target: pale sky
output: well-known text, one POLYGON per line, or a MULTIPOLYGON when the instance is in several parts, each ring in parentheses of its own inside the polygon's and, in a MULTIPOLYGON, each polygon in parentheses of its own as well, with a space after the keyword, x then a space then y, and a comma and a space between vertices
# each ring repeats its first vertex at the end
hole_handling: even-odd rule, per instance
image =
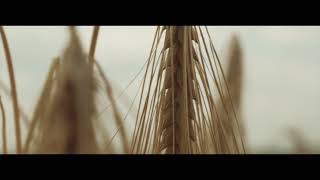
MULTIPOLYGON (((249 145, 253 147, 269 146, 290 147, 286 133, 286 128, 293 126, 299 128, 315 144, 320 141, 320 113, 319 109, 320 105, 320 52, 320 27, 304 26, 283 26, 211 26, 208 27, 219 56, 225 56, 232 33, 237 33, 240 37, 244 53, 244 81, 243 112, 249 138, 249 145)), ((54 57, 58 55, 64 47, 67 39, 67 32, 65 27, 57 26, 29 26, 13 26, 5 27, 10 45, 15 68, 19 99, 27 112, 32 112, 50 63, 54 57)), ((152 26, 102 26, 96 57, 103 67, 106 74, 118 87, 125 87, 138 72, 148 57, 156 27, 152 26)), ((8 84, 7 71, 2 46, 0 52, 0 79, 8 84)), ((91 27, 80 27, 82 40, 87 50, 91 35, 91 27)), ((134 84, 127 91, 128 96, 132 98, 136 91, 134 84)), ((11 105, 10 101, 5 101, 8 117, 12 117, 10 109, 11 105)), ((12 137, 11 143, 14 144, 12 137)))

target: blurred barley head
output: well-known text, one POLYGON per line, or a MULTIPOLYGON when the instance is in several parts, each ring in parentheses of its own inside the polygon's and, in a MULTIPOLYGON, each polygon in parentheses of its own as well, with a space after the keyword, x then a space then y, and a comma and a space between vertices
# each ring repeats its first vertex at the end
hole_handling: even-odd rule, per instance
MULTIPOLYGON (((120 124, 122 120, 113 97, 111 85, 100 67, 94 59, 94 52, 95 46, 91 46, 89 57, 85 54, 75 27, 69 28, 70 36, 70 40, 62 56, 54 60, 49 71, 43 90, 34 112, 24 149, 26 153, 42 153, 65 154, 85 154, 108 153, 114 153, 112 148, 108 142, 109 147, 105 147, 106 142, 110 141, 109 136, 100 132, 105 130, 99 123, 102 121, 109 121, 112 119, 100 119, 98 115, 96 99, 98 89, 105 87, 102 91, 110 100, 113 114, 112 118, 116 120, 117 124, 120 124), (103 135, 102 140, 102 144, 98 139, 98 134, 103 135)), ((121 129, 120 133, 125 152, 127 151, 126 134, 121 129)), ((96 27, 94 33, 94 38, 97 39, 97 34, 96 27)), ((92 40, 95 44, 97 40, 92 40)))
POLYGON ((240 43, 239 37, 234 34, 231 40, 228 51, 228 57, 227 62, 228 64, 226 74, 226 83, 223 87, 222 91, 225 96, 224 102, 221 98, 218 102, 218 114, 220 114, 221 119, 222 123, 226 130, 225 134, 226 138, 225 141, 229 142, 230 146, 231 147, 223 146, 222 145, 223 151, 233 153, 236 148, 238 139, 241 139, 242 144, 245 149, 245 134, 244 123, 241 115, 241 98, 242 94, 243 74, 243 62, 242 51, 240 43), (234 112, 236 116, 228 116, 227 112, 234 112))
POLYGON ((28 135, 26 147, 26 152, 29 152, 29 146, 32 153, 63 153, 67 154, 84 153, 98 153, 97 143, 95 139, 92 121, 96 112, 94 95, 96 90, 96 83, 86 56, 81 46, 80 40, 75 30, 70 30, 70 40, 68 45, 61 57, 55 60, 50 71, 41 96, 32 121, 34 126, 28 135))

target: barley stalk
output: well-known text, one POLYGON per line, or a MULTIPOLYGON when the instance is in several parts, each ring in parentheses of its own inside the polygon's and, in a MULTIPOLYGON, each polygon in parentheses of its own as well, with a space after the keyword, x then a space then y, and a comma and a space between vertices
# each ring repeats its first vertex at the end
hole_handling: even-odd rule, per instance
MULTIPOLYGON (((22 120, 25 127, 28 128, 29 126, 29 119, 27 113, 24 111, 22 106, 21 105, 20 103, 19 108, 20 113, 21 117, 21 121, 22 120)), ((5 95, 11 99, 9 100, 13 100, 9 97, 11 97, 11 93, 10 88, 7 87, 1 80, 0 78, 0 89, 2 89, 5 95)))
POLYGON ((24 149, 23 152, 26 153, 28 152, 30 147, 31 141, 34 137, 35 136, 34 131, 38 123, 43 116, 44 110, 47 109, 47 104, 49 99, 48 97, 50 96, 53 84, 54 77, 54 73, 57 71, 59 64, 59 58, 55 58, 57 59, 54 59, 51 65, 48 74, 47 72, 47 77, 44 85, 43 90, 40 95, 40 97, 35 107, 36 107, 32 117, 31 123, 28 132, 26 142, 23 149, 24 149))
POLYGON ((104 83, 106 88, 106 92, 109 99, 111 103, 112 113, 113 111, 113 116, 115 117, 116 123, 119 128, 119 130, 121 137, 122 142, 124 147, 125 153, 128 153, 130 148, 129 147, 128 136, 126 132, 123 128, 123 125, 121 116, 116 105, 116 102, 113 95, 113 91, 110 83, 108 79, 105 74, 104 74, 100 65, 96 62, 96 66, 98 70, 98 72, 102 79, 104 83))
POLYGON ((111 103, 110 107, 112 108, 113 115, 116 121, 116 123, 119 128, 118 132, 120 132, 122 142, 124 147, 125 153, 128 153, 129 149, 129 146, 128 137, 124 129, 123 128, 122 119, 117 107, 116 104, 115 98, 114 98, 112 89, 111 84, 110 84, 108 79, 104 73, 100 65, 96 62, 95 61, 94 55, 96 50, 96 46, 98 38, 99 30, 100 30, 100 26, 95 26, 93 31, 90 48, 89 53, 89 61, 92 65, 92 63, 96 64, 97 70, 98 70, 98 74, 102 79, 106 88, 106 93, 111 103))
POLYGON ((2 40, 5 54, 6 58, 7 66, 9 74, 11 89, 11 96, 13 100, 14 120, 15 128, 16 146, 16 150, 17 154, 20 154, 22 149, 21 139, 20 122, 19 118, 20 118, 18 103, 18 99, 16 87, 14 70, 10 51, 9 46, 5 32, 3 27, 1 25, 0 27, 0 33, 2 40))
POLYGON ((98 38, 99 30, 100 30, 100 26, 95 26, 93 32, 91 42, 89 53, 89 57, 90 63, 93 63, 94 61, 94 56, 96 49, 97 42, 98 38))
POLYGON ((2 116, 2 133, 3 149, 3 154, 7 154, 8 150, 7 152, 7 138, 6 133, 7 135, 6 126, 6 116, 4 107, 2 102, 1 95, 0 98, 0 108, 2 116))

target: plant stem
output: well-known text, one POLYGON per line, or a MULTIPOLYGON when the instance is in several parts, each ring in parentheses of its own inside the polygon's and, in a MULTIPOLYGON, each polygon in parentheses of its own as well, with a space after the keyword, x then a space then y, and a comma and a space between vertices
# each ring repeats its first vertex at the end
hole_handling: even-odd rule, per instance
POLYGON ((0 107, 2 114, 2 121, 3 119, 2 127, 2 131, 3 147, 3 154, 7 154, 7 143, 6 128, 6 119, 5 110, 1 99, 1 95, 0 97, 0 107))
POLYGON ((18 99, 16 89, 15 76, 12 62, 11 55, 8 43, 4 29, 1 25, 0 27, 0 33, 2 40, 5 54, 10 81, 11 89, 11 94, 13 101, 14 118, 15 126, 16 146, 16 150, 17 154, 20 154, 21 152, 21 137, 19 115, 18 99))
POLYGON ((99 30, 100 30, 100 26, 94 26, 92 37, 91 42, 89 54, 89 60, 92 65, 94 61, 94 56, 96 49, 97 42, 98 38, 99 30))

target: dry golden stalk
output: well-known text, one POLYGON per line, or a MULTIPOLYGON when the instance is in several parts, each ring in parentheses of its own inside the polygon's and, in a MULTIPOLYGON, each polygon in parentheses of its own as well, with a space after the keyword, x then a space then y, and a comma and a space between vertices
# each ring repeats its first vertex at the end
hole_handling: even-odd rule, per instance
POLYGON ((15 128, 16 144, 16 150, 17 154, 20 154, 22 149, 21 139, 20 122, 20 116, 18 102, 18 97, 16 87, 14 70, 12 62, 12 60, 9 45, 7 39, 4 29, 1 25, 0 27, 0 33, 2 40, 5 54, 10 81, 11 89, 11 96, 13 101, 14 119, 15 128))
POLYGON ((96 46, 98 38, 99 30, 100 30, 100 26, 95 26, 93 32, 91 42, 89 53, 89 59, 90 63, 93 63, 94 61, 94 55, 96 50, 96 46))
MULTIPOLYGON (((123 128, 122 119, 117 107, 114 96, 113 95, 111 84, 110 84, 108 79, 104 73, 101 67, 95 60, 94 53, 95 55, 97 41, 100 28, 100 26, 95 26, 93 31, 90 48, 89 53, 89 62, 92 64, 96 64, 98 75, 101 77, 104 84, 106 88, 106 92, 107 96, 111 103, 110 107, 112 108, 113 115, 116 121, 116 123, 119 128, 118 132, 120 132, 121 138, 122 144, 123 142, 124 152, 127 153, 129 152, 129 146, 128 137, 125 130, 123 128)), ((110 145, 108 145, 108 148, 110 148, 110 145)))
MULTIPOLYGON (((19 109, 21 117, 21 119, 25 127, 28 128, 29 126, 29 119, 26 112, 23 109, 21 105, 19 105, 19 109)), ((11 97, 11 93, 10 88, 7 87, 1 80, 0 78, 0 89, 3 90, 4 94, 8 97, 10 98, 11 97)))
MULTIPOLYGON (((157 27, 156 34, 149 58, 146 71, 144 78, 136 124, 131 149, 131 153, 155 153, 178 154, 231 153, 230 151, 223 150, 223 146, 230 148, 231 145, 226 140, 226 129, 223 125, 217 111, 213 89, 215 87, 222 102, 226 101, 221 91, 224 82, 217 78, 218 71, 222 69, 218 58, 210 40, 211 54, 206 44, 206 40, 203 35, 200 27, 186 26, 157 27), (165 34, 163 47, 158 55, 157 51, 158 46, 163 34, 165 34), (216 71, 213 70, 212 61, 220 67, 216 66, 216 71), (209 81, 210 75, 210 74, 214 81, 209 81), (149 81, 147 86, 145 86, 147 80, 149 81), (146 87, 146 94, 143 93, 146 87), (210 82, 214 82, 213 86, 210 82)), ((233 113, 224 108, 225 112, 228 116, 233 113)), ((240 153, 238 145, 236 153, 240 153)))
POLYGON ((129 151, 129 145, 128 136, 126 132, 123 128, 122 119, 120 114, 116 105, 116 102, 114 98, 112 88, 107 77, 106 76, 103 72, 101 67, 96 61, 96 65, 98 72, 99 75, 102 79, 106 88, 106 92, 109 100, 110 100, 111 104, 111 106, 114 118, 115 118, 117 126, 120 128, 119 130, 125 153, 128 153, 129 151))
POLYGON ((2 116, 2 132, 3 148, 3 154, 7 154, 8 150, 7 152, 7 138, 6 133, 7 135, 6 128, 6 116, 4 107, 2 102, 1 95, 0 98, 0 108, 2 116))
POLYGON ((54 77, 54 73, 57 71, 59 64, 59 58, 56 58, 51 65, 44 85, 43 90, 38 101, 36 105, 35 111, 33 112, 33 116, 31 122, 28 132, 26 142, 23 149, 24 149, 23 152, 25 153, 29 152, 31 141, 34 137, 34 131, 36 127, 36 126, 43 116, 44 110, 47 109, 48 99, 49 101, 48 97, 50 96, 53 84, 54 77))

